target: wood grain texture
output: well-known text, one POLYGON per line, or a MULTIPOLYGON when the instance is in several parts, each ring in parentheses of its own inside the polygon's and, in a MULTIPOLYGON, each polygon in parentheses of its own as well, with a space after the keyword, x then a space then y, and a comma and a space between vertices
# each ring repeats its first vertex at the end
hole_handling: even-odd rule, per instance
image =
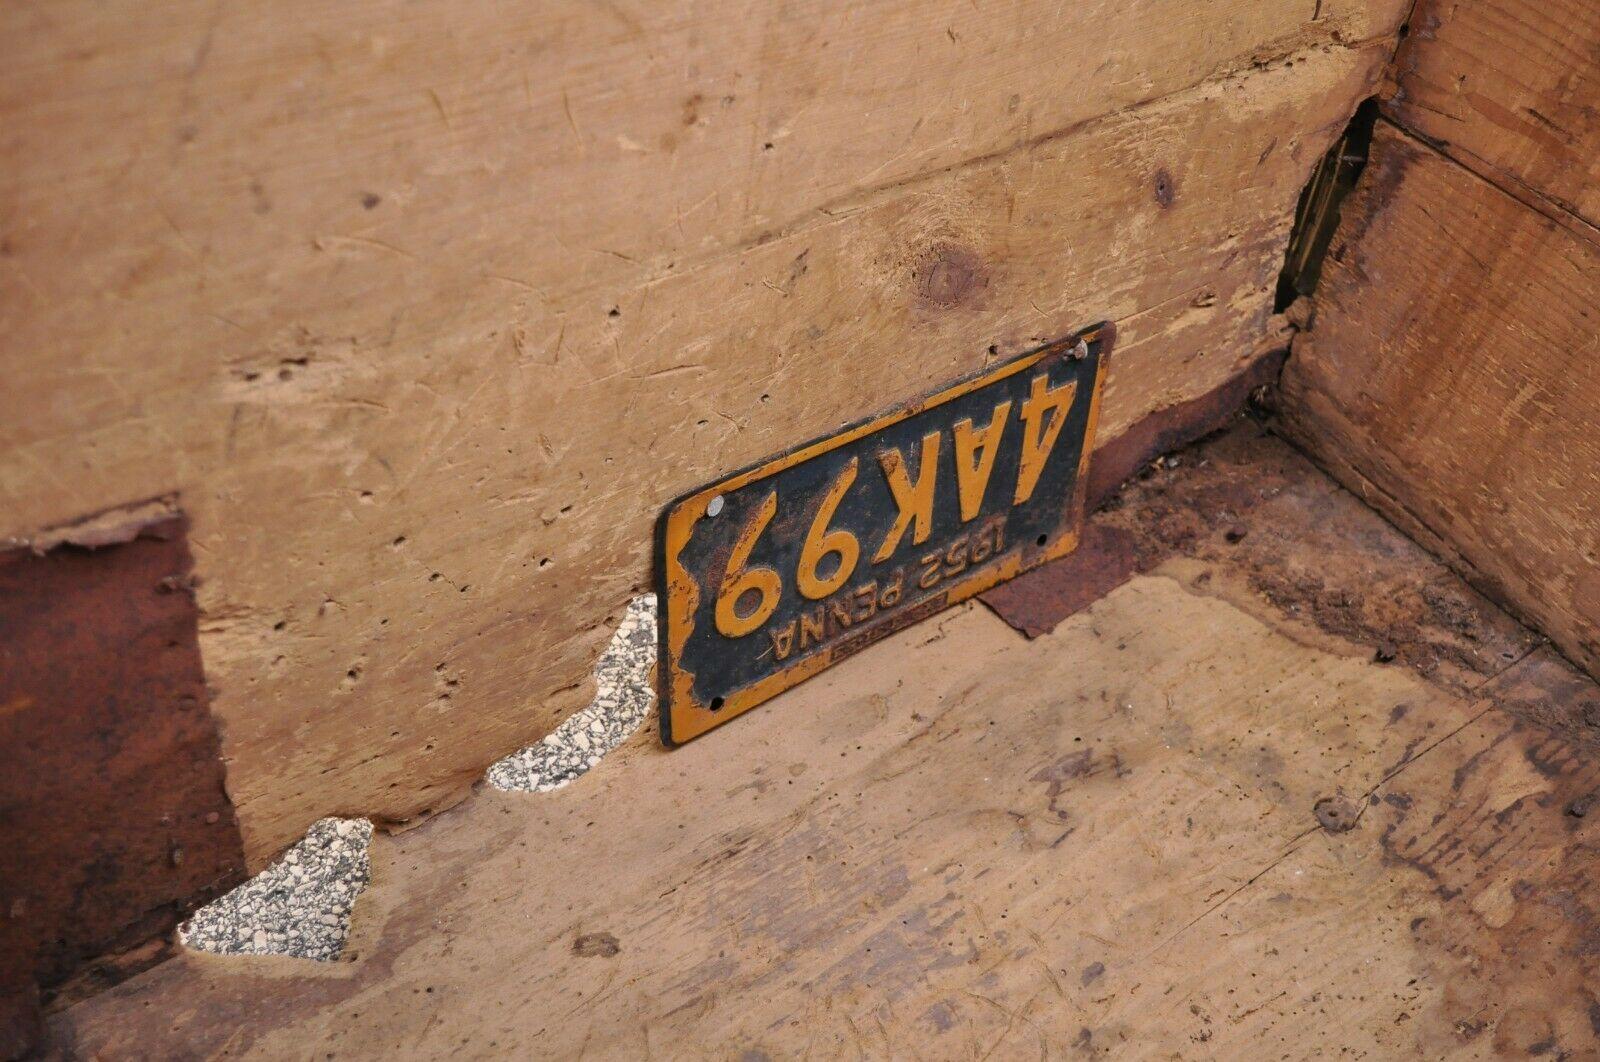
POLYGON ((252 10, 202 4, 9 6, 0 13, 0 151, 0 364, 9 394, 0 433, 0 511, 14 536, 134 497, 179 491, 194 520, 204 650, 249 857, 257 866, 326 812, 404 821, 457 800, 492 758, 538 737, 584 698, 587 673, 623 602, 646 581, 649 520, 673 494, 1095 318, 1117 318, 1125 340, 1109 384, 1101 435, 1112 439, 1146 412, 1210 390, 1263 338, 1292 204, 1310 166, 1378 73, 1402 4, 1395 0, 1294 3, 1007 5, 694 5, 648 12, 614 4, 479 8, 443 3, 350 7, 306 0, 252 10))
MULTIPOLYGON (((1369 646, 1370 655, 1416 671, 1435 685, 1465 697, 1540 644, 1540 638, 1462 583, 1449 567, 1393 527, 1262 426, 1241 415, 1219 435, 1152 462, 1086 521, 1086 543, 1094 537, 1117 544, 1114 562, 1104 565, 1120 579, 1100 587, 1095 599, 1134 573, 1148 572, 1179 557, 1202 564, 1208 589, 1304 643, 1343 652, 1351 644, 1369 646)), ((1077 554, 1019 577, 1005 586, 1050 610, 1063 600, 1074 613, 1084 607, 1083 588, 1094 591, 1095 574, 1069 583, 1077 554)), ((1045 614, 1045 623, 1019 624, 992 592, 981 599, 1006 620, 1032 636, 1040 626, 1052 626, 1070 613, 1045 614)))
MULTIPOLYGON (((154 1044, 183 1055, 675 1057, 1058 1057, 1122 1052, 1202 1057, 1365 1056, 1482 1057, 1510 1051, 1575 1056, 1598 1047, 1587 1014, 1596 999, 1588 890, 1600 817, 1565 813, 1598 783, 1593 735, 1565 737, 1526 723, 1513 711, 1544 701, 1572 672, 1542 657, 1510 664, 1476 692, 1453 693, 1353 646, 1302 638, 1303 617, 1241 609, 1228 588, 1246 584, 1249 565, 1180 560, 1131 582, 1033 642, 971 605, 882 644, 783 696, 783 703, 669 755, 644 734, 570 788, 538 798, 490 793, 412 833, 377 840, 373 885, 358 906, 354 962, 320 970, 282 960, 189 955, 55 1017, 58 1042, 85 1056, 132 1057, 154 1044)), ((1359 593, 1363 557, 1415 549, 1368 511, 1370 533, 1329 552, 1304 539, 1296 558, 1359 593)), ((1262 519, 1252 533, 1279 533, 1292 553, 1303 522, 1262 519)))
POLYGON ((1589 0, 1421 0, 1411 19, 1411 33, 1397 56, 1394 75, 1397 83, 1385 109, 1399 124, 1436 144, 1459 161, 1490 176, 1496 183, 1522 190, 1548 207, 1572 213, 1590 226, 1600 224, 1600 7, 1589 0))
MULTIPOLYGON (((400 1051, 427 1058, 458 1048, 559 1057, 692 1054, 792 1056, 929 1052, 957 1058, 994 1046, 1034 1056, 1068 1048, 1087 1028, 1090 1045, 1209 1035, 1208 1049, 1242 1052, 1285 1021, 1282 986, 1293 982, 1297 1004, 1363 966, 1387 996, 1416 974, 1404 943, 1410 907, 1395 908, 1388 889, 1358 903, 1371 934, 1400 944, 1365 964, 1329 949, 1329 931, 1376 875, 1353 872, 1346 845, 1322 836, 1309 812, 1341 767, 1360 796, 1431 722, 1448 732, 1471 717, 1403 673, 1310 652, 1237 612, 1160 576, 1140 578, 1031 644, 970 605, 926 629, 905 633, 785 696, 786 725, 756 716, 667 757, 643 747, 536 809, 495 795, 383 847, 361 960, 335 975, 308 976, 284 964, 220 963, 189 955, 62 1017, 80 1054, 129 1055, 157 1041, 194 1055, 316 1049, 354 1055, 400 1051), (604 932, 619 943, 608 960, 574 954, 577 937, 604 932), (1277 945, 1267 927, 1299 924, 1293 950, 1277 945), (1391 704, 1418 706, 1395 730, 1381 724, 1391 704), (634 807, 648 785, 650 814, 615 814, 618 800, 634 807), (562 851, 560 871, 533 853, 562 851), (504 918, 518 933, 489 932, 504 918)), ((1349 1033, 1400 1044, 1413 1030, 1344 1015, 1349 1033)))
POLYGON ((1393 127, 1381 127, 1365 185, 1345 207, 1345 220, 1326 267, 1312 331, 1298 338, 1283 378, 1290 427, 1298 438, 1372 502, 1460 565, 1593 672, 1600 668, 1600 371, 1600 247, 1393 127))

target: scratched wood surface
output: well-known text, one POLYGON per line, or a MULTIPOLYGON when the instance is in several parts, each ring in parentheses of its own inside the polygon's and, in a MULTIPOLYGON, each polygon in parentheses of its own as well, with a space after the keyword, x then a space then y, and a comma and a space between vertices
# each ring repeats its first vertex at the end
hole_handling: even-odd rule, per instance
POLYGON ((1600 7, 1589 0, 1421 0, 1411 19, 1411 31, 1395 62, 1396 91, 1385 106, 1401 125, 1439 145, 1453 157, 1490 175, 1494 181, 1534 198, 1543 209, 1570 212, 1592 226, 1600 224, 1600 7))
POLYGON ((1298 340, 1284 378, 1286 403, 1297 437, 1371 500, 1514 607, 1593 673, 1600 670, 1600 369, 1596 356, 1600 319, 1600 245, 1539 213, 1431 148, 1388 128, 1380 134, 1367 184, 1345 208, 1346 222, 1325 271, 1313 330, 1298 340))
POLYGON ((1389 58, 1403 0, 976 2, 477 5, 306 0, 251 7, 182 0, 158 5, 72 1, 0 7, 0 362, 6 398, 0 425, 0 535, 19 536, 109 506, 176 491, 193 524, 205 659, 248 858, 258 867, 326 812, 404 821, 459 800, 489 761, 540 736, 587 696, 587 675, 623 604, 647 579, 650 520, 670 496, 1101 317, 1123 326, 1101 431, 1108 440, 1150 411, 1210 390, 1273 334, 1270 292, 1305 175, 1389 58))
POLYGON ((1586 0, 1421 0, 1389 80, 1372 163, 1344 212, 1307 332, 1297 337, 1283 380, 1289 428, 1328 468, 1554 640, 1569 657, 1600 675, 1600 376, 1595 356, 1600 336, 1600 8, 1586 0))
POLYGON ((1585 803, 1600 784, 1594 723, 1576 709, 1600 693, 1546 650, 1537 650, 1381 519, 1280 451, 1253 506, 1229 483, 1245 469, 1238 452, 1206 451, 1146 487, 1166 561, 1031 642, 976 604, 899 635, 702 741, 666 754, 644 733, 570 788, 542 796, 485 795, 415 831, 375 841, 375 884, 358 906, 353 961, 319 969, 280 960, 185 956, 55 1017, 61 1045, 101 1057, 1049 1057, 1582 1056, 1600 1049, 1589 1015, 1597 1004, 1595 854, 1600 819, 1585 803), (1377 661, 1360 627, 1335 623, 1334 612, 1378 616, 1421 589, 1415 611, 1475 663, 1475 677, 1377 661), (1182 516, 1224 511, 1232 519, 1185 532, 1182 516))

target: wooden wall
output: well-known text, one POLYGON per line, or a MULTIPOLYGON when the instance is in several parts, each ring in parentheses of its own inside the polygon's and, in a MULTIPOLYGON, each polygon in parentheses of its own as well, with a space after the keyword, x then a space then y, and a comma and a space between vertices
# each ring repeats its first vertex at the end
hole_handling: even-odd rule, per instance
POLYGON ((1148 0, 972 0, 463 3, 459 0, 285 0, 272 4, 64 0, 0 8, 0 535, 24 541, 85 513, 170 493, 191 519, 205 662, 247 856, 258 867, 323 813, 405 820, 458 800, 493 758, 540 736, 584 698, 591 663, 626 600, 648 583, 648 527, 664 500, 705 480, 1094 319, 1116 319, 1122 337, 1100 430, 1111 441, 1151 413, 1210 391, 1279 339, 1270 306, 1296 199, 1311 167, 1381 75, 1407 0, 1148 0))
POLYGON ((1574 660, 1600 675, 1600 103, 1600 8, 1588 0, 1422 0, 1399 56, 1368 172, 1350 202, 1324 270, 1311 331, 1297 338, 1283 381, 1293 433, 1351 485, 1548 635, 1574 660))

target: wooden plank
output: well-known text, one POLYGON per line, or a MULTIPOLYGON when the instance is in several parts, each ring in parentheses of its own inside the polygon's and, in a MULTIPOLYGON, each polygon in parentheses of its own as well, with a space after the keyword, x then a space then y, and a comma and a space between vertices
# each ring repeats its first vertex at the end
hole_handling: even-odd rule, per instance
POLYGON ((786 695, 782 722, 759 713, 670 755, 646 731, 569 788, 539 796, 490 793, 412 833, 375 839, 374 882, 357 907, 352 961, 324 968, 282 959, 189 955, 54 1017, 54 1034, 84 1056, 135 1056, 154 1043, 181 1055, 686 1055, 1004 1057, 1116 1051, 1232 1057, 1331 1055, 1471 1057, 1516 1049, 1577 1056, 1594 1049, 1591 890, 1600 817, 1576 803, 1595 791, 1597 732, 1580 709, 1600 691, 1549 653, 1528 654, 1512 623, 1283 444, 1238 431, 1140 482, 1105 519, 1140 528, 1138 547, 1178 554, 1031 642, 977 609, 901 634, 786 695), (1467 643, 1486 650, 1470 676, 1425 665, 1467 643), (1369 638, 1386 623, 1399 643, 1392 664, 1375 660, 1369 638), (609 935, 617 949, 576 948, 583 936, 609 935))
MULTIPOLYGON (((149 5, 69 0, 44 10, 9 6, 1 14, 0 115, 4 115, 9 256, 27 281, 19 297, 69 301, 50 322, 77 342, 95 335, 113 300, 166 299, 193 317, 187 349, 213 342, 238 366, 257 348, 292 347, 297 324, 324 340, 317 317, 386 287, 385 255, 410 260, 412 315, 450 302, 419 280, 434 271, 496 294, 504 318, 522 301, 605 310, 621 292, 846 205, 851 196, 1005 151, 1105 115, 1189 88, 1213 76, 1312 48, 1389 36, 1406 6, 1401 0, 1327 0, 1317 12, 1287 0, 1224 0, 1201 9, 1183 0, 1139 5, 1085 0, 1064 11, 1048 0, 851 5, 829 0, 755 4, 710 0, 681 5, 555 3, 463 9, 447 0, 374 0, 359 7, 313 0, 237 10, 198 0, 149 5), (197 271, 209 280, 203 299, 183 300, 197 271)), ((399 299, 371 312, 387 322, 399 299)))
POLYGON ((1333 483, 1308 460, 1241 415, 1232 429, 1202 444, 1172 453, 1146 467, 1086 523, 1086 550, 1099 538, 1104 572, 1076 572, 1077 555, 1006 584, 1016 596, 1032 600, 1033 623, 1023 622, 992 592, 982 597, 1003 619, 1032 636, 1046 631, 1131 575, 1184 559, 1193 572, 1192 587, 1204 586, 1298 640, 1338 652, 1364 645, 1370 656, 1413 669, 1438 686, 1464 697, 1541 643, 1539 638, 1466 585, 1441 561, 1401 535, 1376 512, 1333 483), (1109 575, 1092 599, 1079 596, 1109 575))
POLYGON ((1550 208, 1570 212, 1592 226, 1600 223, 1600 7, 1587 0, 1422 0, 1411 19, 1411 33, 1396 59, 1397 84, 1386 109, 1401 125, 1423 136, 1504 187, 1521 189, 1550 208))
POLYGON ((1419 1032, 1420 1053, 1431 1058, 1455 1052, 1503 1057, 1546 1053, 1580 1056, 1600 1049, 1595 1017, 1600 985, 1590 953, 1597 916, 1592 897, 1597 866, 1591 812, 1600 778, 1595 730, 1571 712, 1596 695, 1594 684, 1574 681, 1572 667, 1545 648, 1507 671, 1481 690, 1481 715, 1426 753, 1438 760, 1430 771, 1409 771, 1384 783, 1370 823, 1391 865, 1424 876, 1441 904, 1441 913, 1407 923, 1412 945, 1429 956, 1428 976, 1446 986, 1443 1002, 1454 1022, 1419 1032), (1547 730, 1529 720, 1556 707, 1569 708, 1560 731, 1547 730))
MULTIPOLYGON (((78 449, 94 471, 58 491, 109 490, 151 474, 186 487, 203 556, 206 660, 216 676, 234 793, 254 860, 278 849, 322 811, 350 808, 399 819, 454 801, 490 758, 542 734, 575 701, 616 603, 643 582, 651 514, 676 491, 979 365, 990 343, 1002 354, 1096 316, 1118 317, 1127 341, 1109 384, 1103 434, 1113 439, 1145 411, 1208 389, 1232 372, 1263 329, 1291 203, 1308 167, 1381 61, 1381 51, 1333 51, 1219 83, 976 168, 945 174, 712 265, 645 286, 581 318, 536 310, 459 336, 474 358, 438 358, 438 323, 385 344, 392 312, 357 342, 306 346, 307 364, 263 365, 260 379, 192 377, 146 397, 147 415, 21 449, 22 454, 78 449), (1158 204, 1151 183, 1164 167, 1179 185, 1173 207, 1158 204)), ((50 504, 37 457, 0 468, 7 499, 50 504)), ((62 377, 35 372, 21 389, 59 391, 62 377)))
POLYGON ((81 1052, 124 1055, 159 1036, 192 1037, 184 1051, 270 1054, 291 1042, 352 1054, 398 1049, 428 1056, 493 1020, 495 1049, 555 1055, 649 1053, 886 1054, 936 1042, 952 1057, 996 1043, 1037 1054, 1037 1038, 1070 1045, 1081 1026, 1114 1038, 1167 990, 1186 1006, 1223 961, 1206 910, 1301 842, 1328 770, 1349 758, 1342 741, 1270 779, 1293 790, 1262 791, 1262 749, 1284 756, 1283 729, 1332 724, 1364 748, 1351 777, 1370 785, 1432 712, 1450 712, 1405 675, 1310 653, 1224 605, 1185 593, 1171 577, 1139 578, 1053 633, 1028 644, 986 613, 964 608, 925 630, 907 632, 786 695, 784 727, 754 718, 669 755, 638 748, 625 761, 539 805, 496 795, 386 846, 374 874, 386 894, 351 978, 308 977, 283 964, 225 963, 190 955, 66 1015, 81 1052), (1178 984, 1140 958, 1172 938, 1196 968, 1178 984), (601 931, 618 939, 620 952, 604 962, 574 956, 574 938, 601 931), (1356 717, 1423 698, 1401 734, 1356 717), (453 927, 448 938, 412 920, 425 893, 438 897, 429 921, 453 927), (481 951, 488 919, 518 926, 481 951), (1355 694, 1310 712, 1317 696, 1341 687, 1355 694), (515 907, 498 913, 478 892, 517 898, 515 907), (500 971, 467 985, 453 970, 500 971), (617 800, 655 811, 617 818, 617 800), (227 1006, 253 996, 257 1018, 227 1006))
POLYGON ((56 1031, 84 1054, 129 1055, 154 1042, 197 1055, 526 1053, 560 1055, 1042 1055, 1143 1045, 1232 1057, 1312 1053, 1330 1046, 1381 1055, 1471 1053, 1491 1043, 1592 1050, 1578 925, 1552 938, 1562 894, 1594 869, 1588 820, 1566 827, 1559 805, 1594 783, 1592 767, 1493 711, 1430 687, 1406 671, 1310 648, 1166 573, 1137 579, 1043 638, 1028 643, 981 610, 960 612, 930 631, 909 632, 791 694, 783 728, 748 720, 670 757, 638 742, 615 764, 544 801, 499 794, 380 847, 356 964, 321 972, 281 961, 188 956, 57 1017, 56 1031), (584 934, 609 934, 618 949, 598 955, 573 945, 584 934), (1530 766, 1529 751, 1558 766, 1551 777, 1530 766), (1554 982, 1543 971, 1565 961, 1571 972, 1554 982))
POLYGON ((1287 416, 1296 436, 1375 504, 1427 539, 1594 673, 1600 660, 1600 365, 1595 356, 1600 294, 1600 247, 1392 127, 1380 127, 1373 164, 1360 192, 1345 206, 1345 221, 1325 269, 1313 330, 1297 339, 1283 380, 1287 416))
POLYGON ((14 416, 0 423, 0 509, 14 535, 128 498, 181 490, 195 527, 204 649, 249 858, 257 866, 327 811, 404 821, 457 801, 491 759, 540 736, 585 696, 586 674, 622 603, 644 583, 650 519, 666 497, 1002 356, 1100 317, 1117 317, 1127 342, 1110 380, 1102 435, 1111 441, 1146 412, 1214 389, 1262 339, 1294 194, 1385 58, 1384 39, 1399 13, 1393 0, 1346 0, 1307 23, 1308 6, 1237 0, 1201 13, 1175 0, 1130 14, 1122 4, 1020 5, 1005 18, 963 3, 760 11, 706 8, 645 14, 604 5, 462 14, 458 4, 344 7, 309 2, 245 12, 177 3, 134 14, 9 8, 4 82, 6 231, 3 357, 14 416), (1094 40, 1094 67, 1058 60, 1094 40))

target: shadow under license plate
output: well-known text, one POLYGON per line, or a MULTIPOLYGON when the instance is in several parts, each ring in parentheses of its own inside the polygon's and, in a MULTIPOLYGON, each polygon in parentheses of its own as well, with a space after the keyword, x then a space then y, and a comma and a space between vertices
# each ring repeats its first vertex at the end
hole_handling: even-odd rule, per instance
POLYGON ((660 730, 669 747, 694 738, 900 629, 1076 548, 1082 521, 1086 475, 1113 329, 1103 323, 697 490, 669 504, 657 524, 660 730))

